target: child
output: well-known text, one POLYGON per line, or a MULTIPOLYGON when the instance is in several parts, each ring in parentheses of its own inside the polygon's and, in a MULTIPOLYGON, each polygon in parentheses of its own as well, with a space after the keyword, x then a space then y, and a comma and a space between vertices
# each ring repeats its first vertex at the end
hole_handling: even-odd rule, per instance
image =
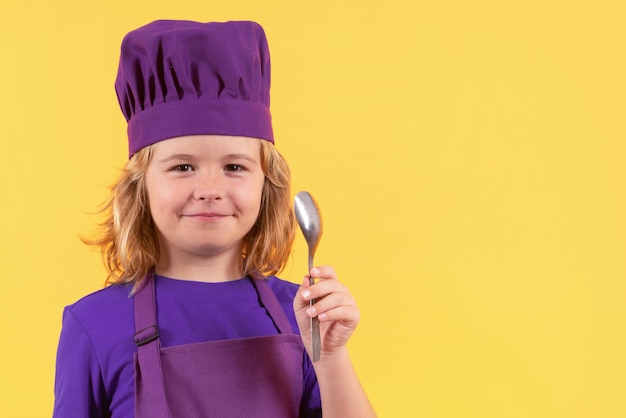
POLYGON ((120 105, 128 123, 129 159, 104 210, 108 217, 101 237, 91 243, 102 248, 109 273, 109 286, 84 298, 65 309, 57 359, 54 417, 203 417, 321 417, 367 417, 376 416, 351 364, 346 345, 359 320, 359 311, 349 291, 338 280, 331 266, 317 267, 308 273, 320 280, 310 287, 306 276, 301 287, 274 277, 285 265, 294 236, 288 165, 275 149, 269 109, 270 60, 263 28, 252 22, 202 23, 183 21, 156 21, 129 33, 123 41, 116 89, 120 105), (322 350, 319 362, 309 361, 310 318, 317 315, 321 324, 322 350), (311 309, 309 299, 319 299, 311 309))

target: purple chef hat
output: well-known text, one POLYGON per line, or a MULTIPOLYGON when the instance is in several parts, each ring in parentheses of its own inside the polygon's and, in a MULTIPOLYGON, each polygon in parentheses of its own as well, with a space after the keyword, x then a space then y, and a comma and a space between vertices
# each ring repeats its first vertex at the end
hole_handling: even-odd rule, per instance
POLYGON ((115 87, 121 109, 128 122, 129 156, 148 145, 177 136, 208 134, 254 137, 274 142, 269 108, 270 60, 266 37, 261 26, 253 22, 202 23, 189 21, 162 20, 153 22, 127 34, 122 43, 119 67, 115 87))

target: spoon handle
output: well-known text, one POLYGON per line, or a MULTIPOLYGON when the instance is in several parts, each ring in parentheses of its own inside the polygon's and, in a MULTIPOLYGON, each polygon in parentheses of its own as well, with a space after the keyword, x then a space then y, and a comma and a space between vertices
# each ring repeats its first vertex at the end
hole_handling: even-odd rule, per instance
MULTIPOLYGON (((318 361, 320 357, 321 347, 321 342, 319 320, 317 316, 311 318, 311 331, 312 353, 312 361, 314 362, 318 361)), ((313 267, 313 254, 309 254, 309 273, 313 267)), ((313 285, 315 282, 313 277, 309 276, 309 285, 313 285)), ((316 299, 310 299, 310 306, 316 303, 316 299)))

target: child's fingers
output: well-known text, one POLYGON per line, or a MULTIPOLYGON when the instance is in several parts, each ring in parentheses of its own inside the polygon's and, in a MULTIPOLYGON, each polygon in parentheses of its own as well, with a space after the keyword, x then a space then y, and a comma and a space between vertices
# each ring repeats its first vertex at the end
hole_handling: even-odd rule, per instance
POLYGON ((305 300, 318 299, 322 299, 331 294, 345 294, 350 296, 350 293, 344 285, 337 280, 329 279, 322 279, 312 285, 308 285, 308 278, 305 278, 305 285, 302 286, 301 294, 305 300))
POLYGON ((318 319, 322 322, 340 322, 349 328, 355 328, 360 320, 360 311, 356 307, 352 306, 340 306, 323 312, 318 315, 318 319))
POLYGON ((333 280, 337 280, 337 275, 335 271, 331 266, 324 265, 322 266, 317 266, 311 269, 309 273, 311 277, 318 279, 333 280))
POLYGON ((319 313, 341 306, 349 306, 354 305, 354 301, 350 294, 341 291, 331 292, 320 294, 318 292, 320 288, 316 285, 304 291, 303 294, 304 299, 308 301, 314 299, 316 300, 312 307, 319 313))
POLYGON ((299 288, 296 294, 294 301, 294 308, 296 312, 304 309, 304 308, 309 306, 309 301, 311 298, 311 292, 310 288, 311 286, 309 282, 309 275, 304 276, 302 283, 299 288))
POLYGON ((318 266, 310 270, 311 276, 317 279, 313 285, 309 284, 309 275, 305 276, 294 300, 294 309, 305 347, 309 346, 311 336, 310 325, 310 318, 317 317, 320 321, 322 336, 322 352, 331 352, 335 349, 344 346, 358 325, 360 318, 360 312, 354 298, 348 289, 338 280, 334 269, 329 266, 318 266), (311 301, 315 302, 310 306, 311 301))
MULTIPOLYGON (((308 317, 313 317, 317 316, 321 321, 341 321, 346 324, 353 323, 358 323, 360 314, 355 301, 351 294, 341 287, 336 292, 324 293, 324 296, 317 298, 313 290, 319 290, 319 286, 315 289, 312 287, 310 292, 304 292, 304 300, 317 299, 313 306, 306 307, 306 313, 308 317)), ((327 285, 326 287, 336 287, 327 285)))

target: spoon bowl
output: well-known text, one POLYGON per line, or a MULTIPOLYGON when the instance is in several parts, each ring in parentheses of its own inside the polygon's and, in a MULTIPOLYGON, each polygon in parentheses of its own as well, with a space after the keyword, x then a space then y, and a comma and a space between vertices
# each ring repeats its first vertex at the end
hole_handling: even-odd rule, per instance
POLYGON ((309 248, 309 253, 313 256, 316 250, 322 235, 322 221, 319 209, 317 204, 313 197, 306 191, 302 191, 297 194, 294 201, 295 214, 301 230, 309 248))

